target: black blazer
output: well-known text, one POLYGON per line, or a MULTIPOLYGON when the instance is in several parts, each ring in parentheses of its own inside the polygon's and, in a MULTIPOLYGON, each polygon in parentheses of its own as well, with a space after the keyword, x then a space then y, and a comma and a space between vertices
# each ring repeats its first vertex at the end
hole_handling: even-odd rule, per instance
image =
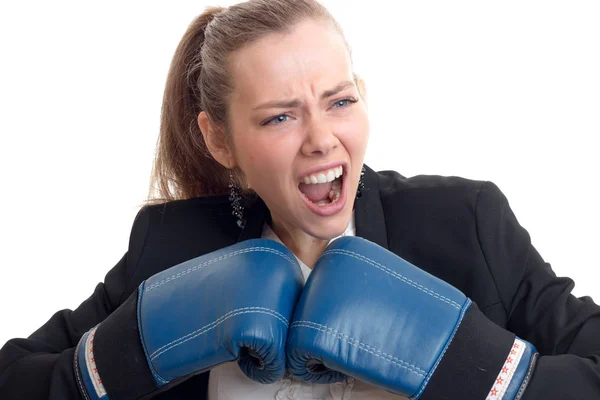
MULTIPOLYGON (((456 177, 422 176, 407 178, 390 171, 377 173, 367 168, 363 195, 355 204, 356 234, 385 247, 419 267, 455 286, 473 300, 489 320, 535 345, 542 356, 538 360, 523 399, 600 399, 600 308, 589 297, 577 298, 570 294, 574 284, 570 279, 557 277, 531 244, 527 231, 519 225, 505 197, 493 183, 468 180, 456 177)), ((243 230, 238 227, 226 196, 184 200, 143 208, 134 221, 127 253, 96 287, 94 293, 76 309, 60 311, 27 339, 12 339, 0 349, 0 399, 81 399, 73 369, 74 349, 82 335, 96 324, 118 320, 119 306, 134 302, 138 285, 153 274, 187 260, 246 239, 260 237, 264 223, 269 217, 268 209, 260 199, 249 200, 245 210, 247 222, 243 230)), ((108 393, 134 394, 151 383, 144 374, 127 375, 127 357, 143 357, 134 361, 145 362, 135 335, 137 325, 133 322, 119 326, 118 336, 105 339, 104 351, 109 351, 125 362, 102 369, 104 383, 108 393)), ((147 395, 158 399, 205 399, 209 373, 203 373, 165 390, 147 395)), ((483 376, 484 382, 464 382, 458 376, 447 384, 447 398, 451 398, 457 386, 489 387, 499 371, 492 371, 483 376)), ((457 366, 477 368, 473 363, 473 354, 459 354, 449 361, 457 366)))

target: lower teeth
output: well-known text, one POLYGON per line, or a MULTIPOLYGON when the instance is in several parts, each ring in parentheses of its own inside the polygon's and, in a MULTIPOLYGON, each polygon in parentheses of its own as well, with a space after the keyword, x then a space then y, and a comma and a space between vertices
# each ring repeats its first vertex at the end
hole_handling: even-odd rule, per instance
POLYGON ((340 190, 339 186, 334 188, 330 191, 328 198, 317 202, 315 204, 320 206, 324 205, 328 205, 336 203, 339 200, 340 196, 340 190))

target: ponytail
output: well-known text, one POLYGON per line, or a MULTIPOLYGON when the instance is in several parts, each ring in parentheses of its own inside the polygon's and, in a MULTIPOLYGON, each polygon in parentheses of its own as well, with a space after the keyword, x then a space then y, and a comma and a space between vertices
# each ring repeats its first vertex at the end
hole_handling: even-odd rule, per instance
POLYGON ((202 67, 201 50, 204 43, 206 26, 214 19, 215 15, 226 9, 219 7, 210 7, 192 22, 177 47, 169 71, 162 103, 160 133, 154 165, 150 198, 155 199, 151 202, 163 202, 183 198, 197 197, 203 195, 221 194, 219 189, 227 185, 224 168, 210 156, 197 122, 197 117, 202 109, 202 99, 198 84, 202 67))

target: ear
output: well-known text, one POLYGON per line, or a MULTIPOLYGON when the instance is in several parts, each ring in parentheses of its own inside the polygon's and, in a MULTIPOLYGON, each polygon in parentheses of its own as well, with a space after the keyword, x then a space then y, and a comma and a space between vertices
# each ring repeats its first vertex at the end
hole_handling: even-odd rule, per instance
POLYGON ((224 135, 223 128, 211 122, 206 112, 203 111, 199 113, 197 120, 208 150, 214 159, 226 168, 230 169, 236 166, 235 158, 231 150, 224 139, 224 135))
POLYGON ((360 95, 366 103, 367 99, 367 92, 365 83, 364 79, 359 76, 356 74, 354 74, 354 79, 360 95))

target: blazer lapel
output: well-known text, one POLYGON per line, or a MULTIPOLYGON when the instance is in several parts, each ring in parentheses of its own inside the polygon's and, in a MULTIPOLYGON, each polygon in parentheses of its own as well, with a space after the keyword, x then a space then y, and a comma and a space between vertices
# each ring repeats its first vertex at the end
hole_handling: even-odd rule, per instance
POLYGON ((379 190, 379 181, 377 172, 365 165, 365 174, 363 178, 365 187, 362 190, 362 196, 355 201, 355 213, 356 235, 373 242, 389 250, 388 243, 384 212, 379 190))

